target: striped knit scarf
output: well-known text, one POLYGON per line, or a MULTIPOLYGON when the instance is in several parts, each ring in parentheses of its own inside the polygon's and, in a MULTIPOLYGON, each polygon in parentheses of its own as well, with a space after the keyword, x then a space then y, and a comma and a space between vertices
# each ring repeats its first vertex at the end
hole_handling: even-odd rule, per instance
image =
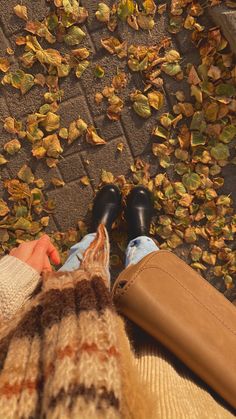
POLYGON ((21 310, 14 319, 0 329, 0 418, 8 419, 51 418, 55 419, 80 418, 86 419, 127 418, 144 419, 153 417, 153 403, 150 397, 145 391, 134 366, 134 360, 124 328, 122 320, 115 312, 107 286, 109 244, 105 228, 101 225, 98 230, 96 238, 87 251, 81 264, 81 268, 71 273, 57 273, 49 274, 43 278, 41 291, 21 310))

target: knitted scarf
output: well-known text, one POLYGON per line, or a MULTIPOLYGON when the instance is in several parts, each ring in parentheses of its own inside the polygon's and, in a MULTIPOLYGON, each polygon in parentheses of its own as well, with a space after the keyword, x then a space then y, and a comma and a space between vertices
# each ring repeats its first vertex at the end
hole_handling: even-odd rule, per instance
POLYGON ((153 417, 154 405, 151 395, 147 394, 135 368, 134 359, 122 320, 115 311, 108 288, 108 276, 109 242, 105 228, 101 225, 98 229, 97 236, 85 254, 79 270, 69 273, 51 273, 43 277, 41 289, 11 321, 1 326, 0 333, 0 418, 8 419, 51 418, 55 419, 80 418, 86 419, 125 418, 145 419, 153 417))

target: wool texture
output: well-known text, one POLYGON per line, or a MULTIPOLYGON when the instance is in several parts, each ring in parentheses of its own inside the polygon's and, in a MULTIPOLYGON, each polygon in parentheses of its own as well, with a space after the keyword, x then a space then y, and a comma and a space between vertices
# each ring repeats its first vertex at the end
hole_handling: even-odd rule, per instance
POLYGON ((101 225, 98 230, 96 238, 85 254, 79 270, 68 273, 64 272, 47 274, 43 279, 40 292, 19 311, 14 318, 0 328, 0 418, 9 419, 28 419, 32 418, 67 419, 79 418, 88 419, 106 419, 126 418, 145 419, 154 417, 155 404, 138 374, 123 322, 114 309, 108 287, 109 242, 105 228, 101 225))

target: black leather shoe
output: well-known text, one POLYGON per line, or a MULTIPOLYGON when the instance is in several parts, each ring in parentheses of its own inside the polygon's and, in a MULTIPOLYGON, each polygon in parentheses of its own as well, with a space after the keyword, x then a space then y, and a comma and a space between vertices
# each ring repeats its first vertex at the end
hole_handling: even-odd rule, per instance
POLYGON ((142 235, 149 236, 150 225, 153 212, 153 206, 151 196, 149 190, 142 186, 138 186, 133 188, 127 198, 127 205, 125 213, 126 220, 128 224, 128 235, 129 241, 137 237, 142 235))
POLYGON ((100 189, 97 194, 94 200, 92 212, 92 219, 93 229, 95 232, 100 223, 104 224, 108 231, 111 230, 112 225, 121 210, 121 194, 119 188, 115 185, 111 184, 107 184, 100 189))

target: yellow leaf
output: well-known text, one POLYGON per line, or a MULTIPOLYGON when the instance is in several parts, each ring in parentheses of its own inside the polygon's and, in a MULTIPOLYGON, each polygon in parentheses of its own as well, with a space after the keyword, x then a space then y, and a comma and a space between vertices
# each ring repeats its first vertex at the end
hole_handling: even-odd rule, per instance
POLYGON ((2 154, 0 154, 0 165, 6 164, 8 162, 2 154))
POLYGON ((49 216, 45 216, 44 218, 43 216, 40 220, 40 224, 45 227, 47 227, 49 223, 49 216))
POLYGON ((5 72, 3 73, 7 72, 10 67, 10 63, 8 59, 6 58, 0 57, 0 71, 5 72))
POLYGON ((20 4, 17 5, 13 8, 16 15, 20 18, 26 21, 28 20, 27 9, 27 7, 22 5, 18 5, 20 4))
POLYGON ((95 145, 101 145, 106 144, 106 141, 97 134, 95 128, 93 126, 89 126, 87 129, 86 139, 88 143, 95 145))
POLYGON ((101 179, 103 183, 113 183, 114 181, 114 175, 110 172, 103 169, 102 168, 101 175, 101 179))
POLYGON ((0 199, 0 216, 3 217, 9 213, 10 212, 10 208, 9 210, 7 203, 2 199, 0 199))
POLYGON ((148 93, 148 99, 150 106, 151 106, 155 109, 158 110, 162 108, 164 100, 164 96, 161 92, 155 91, 153 91, 148 93))
POLYGON ((120 142, 122 143, 118 143, 117 146, 117 150, 120 152, 122 152, 124 148, 124 143, 120 142))
POLYGON ((21 148, 21 144, 18 139, 14 139, 4 144, 4 149, 8 154, 13 155, 17 153, 21 148))
POLYGON ((47 153, 47 156, 50 157, 57 159, 62 152, 63 150, 62 148, 59 140, 57 134, 53 134, 46 137, 42 140, 43 146, 45 149, 47 153))
POLYGON ((60 116, 52 112, 48 112, 45 119, 41 122, 41 124, 45 129, 48 132, 50 132, 55 130, 59 128, 60 124, 60 116))
POLYGON ((88 176, 83 176, 80 180, 80 181, 83 185, 88 186, 90 183, 90 178, 89 180, 88 176))
POLYGON ((51 182, 54 186, 59 187, 64 186, 65 184, 65 183, 62 179, 54 177, 52 177, 51 180, 51 182))

